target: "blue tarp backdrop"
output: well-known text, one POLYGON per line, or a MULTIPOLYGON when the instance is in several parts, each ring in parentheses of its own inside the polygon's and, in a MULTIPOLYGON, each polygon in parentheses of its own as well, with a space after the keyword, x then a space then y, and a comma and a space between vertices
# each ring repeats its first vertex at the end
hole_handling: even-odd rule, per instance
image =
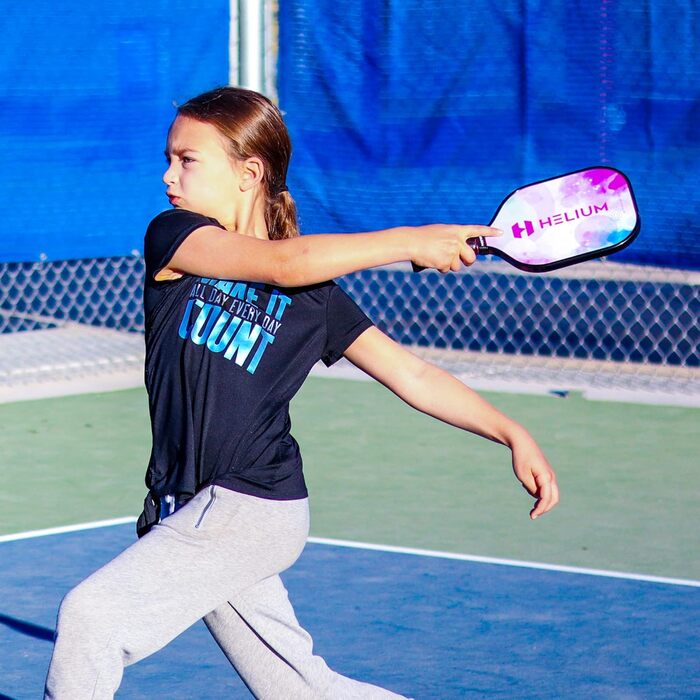
MULTIPOLYGON (((634 185, 642 216, 642 233, 634 245, 615 259, 700 269, 700 61, 700 12, 692 1, 598 0, 586 3, 544 3, 534 0, 358 0, 349 4, 328 0, 280 0, 278 90, 295 146, 289 185, 298 203, 304 232, 365 230, 399 224, 444 221, 487 223, 502 198, 520 184, 596 164, 611 164, 626 172, 634 185)), ((5 158, 0 189, 5 217, 0 260, 11 261, 127 255, 141 248, 146 222, 167 205, 162 182, 164 137, 176 103, 228 80, 228 1, 144 0, 102 5, 94 13, 76 0, 30 0, 3 12, 0 72, 0 145, 5 158)))
POLYGON ((4 218, 0 261, 38 260, 43 253, 49 259, 129 255, 133 249, 142 250, 144 228, 152 216, 169 207, 161 177, 165 168, 164 149, 167 129, 174 114, 173 102, 182 102, 197 93, 228 81, 228 0, 212 0, 194 5, 186 0, 148 0, 90 5, 78 0, 32 0, 3 7, 0 73, 0 149, 4 157, 0 185, 4 218))
POLYGON ((279 97, 294 139, 295 153, 290 181, 307 231, 365 230, 397 224, 448 221, 488 223, 498 204, 512 190, 525 183, 593 165, 610 164, 628 173, 635 189, 642 217, 642 232, 634 245, 613 259, 700 269, 700 29, 700 10, 693 0, 597 0, 593 2, 542 3, 537 0, 359 0, 349 3, 309 0, 280 0, 279 97))

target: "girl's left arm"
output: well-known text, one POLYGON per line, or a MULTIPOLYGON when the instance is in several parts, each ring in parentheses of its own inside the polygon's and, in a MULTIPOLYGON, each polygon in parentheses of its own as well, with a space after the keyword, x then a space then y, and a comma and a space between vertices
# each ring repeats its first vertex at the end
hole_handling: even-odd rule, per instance
POLYGON ((419 358, 384 334, 375 327, 371 327, 359 336, 347 349, 344 354, 353 364, 384 385, 412 407, 444 422, 507 446, 511 449, 514 473, 527 491, 538 500, 529 514, 533 520, 555 506, 560 498, 555 473, 537 444, 525 428, 499 411, 482 397, 447 372, 419 358))

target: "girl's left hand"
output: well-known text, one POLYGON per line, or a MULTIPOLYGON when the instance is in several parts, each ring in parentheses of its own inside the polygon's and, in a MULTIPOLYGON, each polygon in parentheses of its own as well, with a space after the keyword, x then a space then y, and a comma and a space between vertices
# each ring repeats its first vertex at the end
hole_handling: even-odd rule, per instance
POLYGON ((513 469, 516 476, 528 493, 537 499, 535 505, 530 512, 530 518, 534 520, 554 507, 559 501, 559 491, 555 473, 548 461, 534 439, 527 435, 514 442, 512 446, 513 469))

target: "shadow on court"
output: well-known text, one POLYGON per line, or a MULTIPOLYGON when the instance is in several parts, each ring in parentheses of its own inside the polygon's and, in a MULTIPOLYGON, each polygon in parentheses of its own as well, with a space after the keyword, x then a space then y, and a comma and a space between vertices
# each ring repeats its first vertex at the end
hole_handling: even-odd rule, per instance
POLYGON ((54 638, 54 630, 43 627, 15 618, 0 614, 0 625, 4 625, 9 628, 19 633, 31 636, 37 639, 53 642, 54 638))
MULTIPOLYGON (((313 634, 317 651, 339 672, 418 698, 622 698, 685 697, 689 688, 700 686, 700 673, 695 652, 700 642, 700 588, 374 551, 309 543, 299 562, 283 576, 300 621, 313 634)), ((60 600, 73 585, 133 541, 133 524, 0 543, 0 598, 11 615, 0 616, 0 657, 3 667, 0 696, 21 700, 40 697, 52 647, 49 642, 60 600)), ((136 700, 161 695, 170 698, 249 698, 248 693, 200 621, 160 652, 127 669, 118 697, 136 700)))

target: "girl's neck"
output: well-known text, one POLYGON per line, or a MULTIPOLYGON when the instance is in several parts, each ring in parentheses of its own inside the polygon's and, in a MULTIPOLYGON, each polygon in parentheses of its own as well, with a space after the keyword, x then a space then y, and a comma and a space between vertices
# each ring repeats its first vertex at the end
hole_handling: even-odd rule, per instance
POLYGON ((243 206, 237 211, 231 212, 230 218, 225 221, 219 221, 227 230, 241 234, 265 240, 269 240, 268 231, 264 213, 264 205, 262 200, 256 199, 252 206, 243 206))

